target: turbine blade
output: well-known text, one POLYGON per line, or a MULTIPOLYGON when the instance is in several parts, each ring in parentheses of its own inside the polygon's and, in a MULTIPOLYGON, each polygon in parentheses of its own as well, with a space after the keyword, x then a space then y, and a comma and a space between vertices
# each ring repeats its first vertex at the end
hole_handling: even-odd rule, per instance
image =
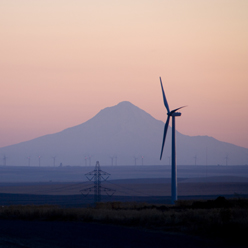
POLYGON ((187 106, 183 106, 181 107, 180 107, 176 109, 171 111, 171 113, 173 113, 180 109, 181 109, 187 106))
POLYGON ((168 117, 164 127, 164 131, 162 145, 160 159, 161 161, 162 157, 163 151, 166 137, 169 124, 170 117, 168 114, 168 117))
POLYGON ((168 113, 170 112, 168 103, 164 92, 162 81, 161 77, 160 76, 160 80, 162 91, 164 104, 166 108, 168 113))

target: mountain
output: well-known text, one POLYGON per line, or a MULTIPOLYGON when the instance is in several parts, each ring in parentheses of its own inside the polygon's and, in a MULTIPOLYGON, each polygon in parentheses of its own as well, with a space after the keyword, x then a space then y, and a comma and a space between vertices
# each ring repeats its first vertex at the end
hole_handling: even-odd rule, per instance
MULTIPOLYGON (((115 106, 106 108, 100 111, 96 116, 82 124, 69 128, 57 133, 47 135, 28 141, 6 147, 0 148, 0 154, 7 157, 7 164, 14 165, 28 165, 27 156, 31 157, 30 162, 31 166, 38 166, 38 156, 41 156, 41 166, 53 166, 53 161, 52 157, 56 155, 56 165, 63 162, 63 165, 85 165, 85 157, 87 157, 87 164, 89 165, 89 156, 91 156, 91 165, 95 164, 95 161, 99 160, 101 165, 111 165, 112 161, 111 157, 117 157, 118 165, 134 165, 136 156, 137 165, 141 165, 141 156, 144 156, 143 161, 144 165, 156 165, 169 164, 171 140, 171 129, 169 128, 162 161, 159 160, 164 124, 163 122, 157 120, 143 110, 129 102, 124 101, 115 106)), ((226 164, 226 158, 228 155, 228 165, 243 165, 248 163, 248 149, 236 146, 232 144, 219 141, 211 137, 205 136, 188 136, 177 132, 177 160, 179 165, 192 164, 196 163, 194 157, 197 156, 196 164, 203 165, 214 165, 218 164, 222 165, 226 164)), ((113 159, 114 163, 116 163, 116 159, 113 159)))

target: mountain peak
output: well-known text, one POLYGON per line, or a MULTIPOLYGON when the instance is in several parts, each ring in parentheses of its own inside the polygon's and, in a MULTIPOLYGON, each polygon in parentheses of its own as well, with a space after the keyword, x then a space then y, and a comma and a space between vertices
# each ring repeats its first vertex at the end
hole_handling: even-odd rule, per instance
POLYGON ((120 102, 116 105, 109 107, 107 107, 101 110, 100 112, 103 111, 110 109, 121 109, 119 110, 128 109, 135 108, 139 109, 139 108, 130 102, 128 101, 123 101, 121 102, 120 102))
POLYGON ((124 105, 128 106, 129 105, 133 105, 134 106, 131 102, 127 101, 123 101, 117 104, 118 105, 124 105))
POLYGON ((123 107, 130 107, 132 106, 137 107, 135 105, 128 101, 121 101, 123 102, 119 102, 116 106, 123 107))
POLYGON ((155 118, 143 110, 128 101, 122 101, 116 105, 103 109, 94 117, 100 119, 102 124, 110 121, 111 123, 115 122, 115 124, 120 125, 124 125, 131 124, 135 126, 142 126, 144 122, 148 123, 156 121, 155 118))
MULTIPOLYGON (((23 165, 27 163, 27 156, 34 158, 32 163, 38 165, 38 161, 37 156, 42 156, 42 165, 48 165, 52 163, 51 157, 56 155, 60 162, 64 164, 74 165, 85 164, 85 157, 94 156, 94 160, 99 161, 104 165, 110 164, 110 156, 118 156, 118 164, 126 165, 130 165, 134 163, 134 156, 141 159, 141 155, 145 157, 145 164, 157 165, 166 163, 170 155, 171 147, 171 133, 169 130, 165 146, 164 161, 159 160, 164 123, 159 121, 143 110, 128 101, 123 101, 114 106, 105 108, 89 120, 77 126, 69 128, 57 133, 40 137, 33 140, 14 145, 7 147, 0 148, 0 154, 5 154, 9 157, 13 165, 23 165)), ((178 164, 193 164, 195 154, 200 159, 196 160, 198 164, 205 164, 206 150, 207 149, 208 161, 209 165, 224 163, 226 154, 230 155, 229 163, 243 164, 247 163, 247 153, 248 149, 237 147, 233 145, 221 142, 208 137, 190 137, 177 132, 178 160, 178 164)))

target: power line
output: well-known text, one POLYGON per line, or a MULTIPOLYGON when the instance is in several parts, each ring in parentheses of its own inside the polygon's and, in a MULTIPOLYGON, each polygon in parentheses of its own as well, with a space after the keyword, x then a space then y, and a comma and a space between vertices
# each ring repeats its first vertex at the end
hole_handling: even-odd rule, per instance
POLYGON ((131 191, 141 194, 145 196, 152 197, 152 196, 145 194, 142 192, 132 189, 122 186, 121 186, 117 184, 115 184, 109 181, 106 182, 116 186, 126 189, 130 191, 131 191))

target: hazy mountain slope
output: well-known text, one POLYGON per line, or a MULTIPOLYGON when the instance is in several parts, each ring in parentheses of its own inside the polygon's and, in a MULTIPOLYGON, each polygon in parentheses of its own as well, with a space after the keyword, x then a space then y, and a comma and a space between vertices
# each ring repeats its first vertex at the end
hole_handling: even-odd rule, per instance
POLYGON ((188 136, 179 134, 178 137, 177 147, 178 157, 178 164, 195 164, 195 155, 197 158, 197 164, 202 165, 226 165, 226 161, 228 165, 244 165, 248 164, 248 149, 231 144, 226 142, 222 142, 212 137, 206 136, 188 136), (181 156, 178 155, 181 154, 181 156))
MULTIPOLYGON (((0 154, 6 154, 7 158, 7 164, 20 165, 26 165, 27 161, 26 157, 31 155, 31 165, 38 166, 38 156, 41 156, 41 165, 53 165, 52 156, 56 156, 56 164, 60 163, 74 165, 85 165, 84 157, 92 155, 92 166, 97 159, 102 164, 111 164, 110 156, 117 156, 118 164, 126 165, 130 165, 134 164, 134 156, 138 157, 137 164, 141 164, 141 156, 144 156, 144 164, 168 164, 169 162, 171 139, 171 130, 169 127, 162 163, 159 159, 164 123, 157 120, 147 113, 129 102, 122 102, 115 106, 106 108, 102 110, 95 116, 86 122, 74 127, 69 128, 57 133, 43 136, 29 141, 6 147, 0 149, 0 154)), ((177 132, 177 144, 178 164, 195 164, 194 156, 197 155, 197 163, 202 164, 206 164, 206 156, 208 164, 226 164, 225 156, 229 155, 228 164, 246 164, 248 157, 248 149, 222 142, 210 137, 204 136, 191 137, 177 132)))

